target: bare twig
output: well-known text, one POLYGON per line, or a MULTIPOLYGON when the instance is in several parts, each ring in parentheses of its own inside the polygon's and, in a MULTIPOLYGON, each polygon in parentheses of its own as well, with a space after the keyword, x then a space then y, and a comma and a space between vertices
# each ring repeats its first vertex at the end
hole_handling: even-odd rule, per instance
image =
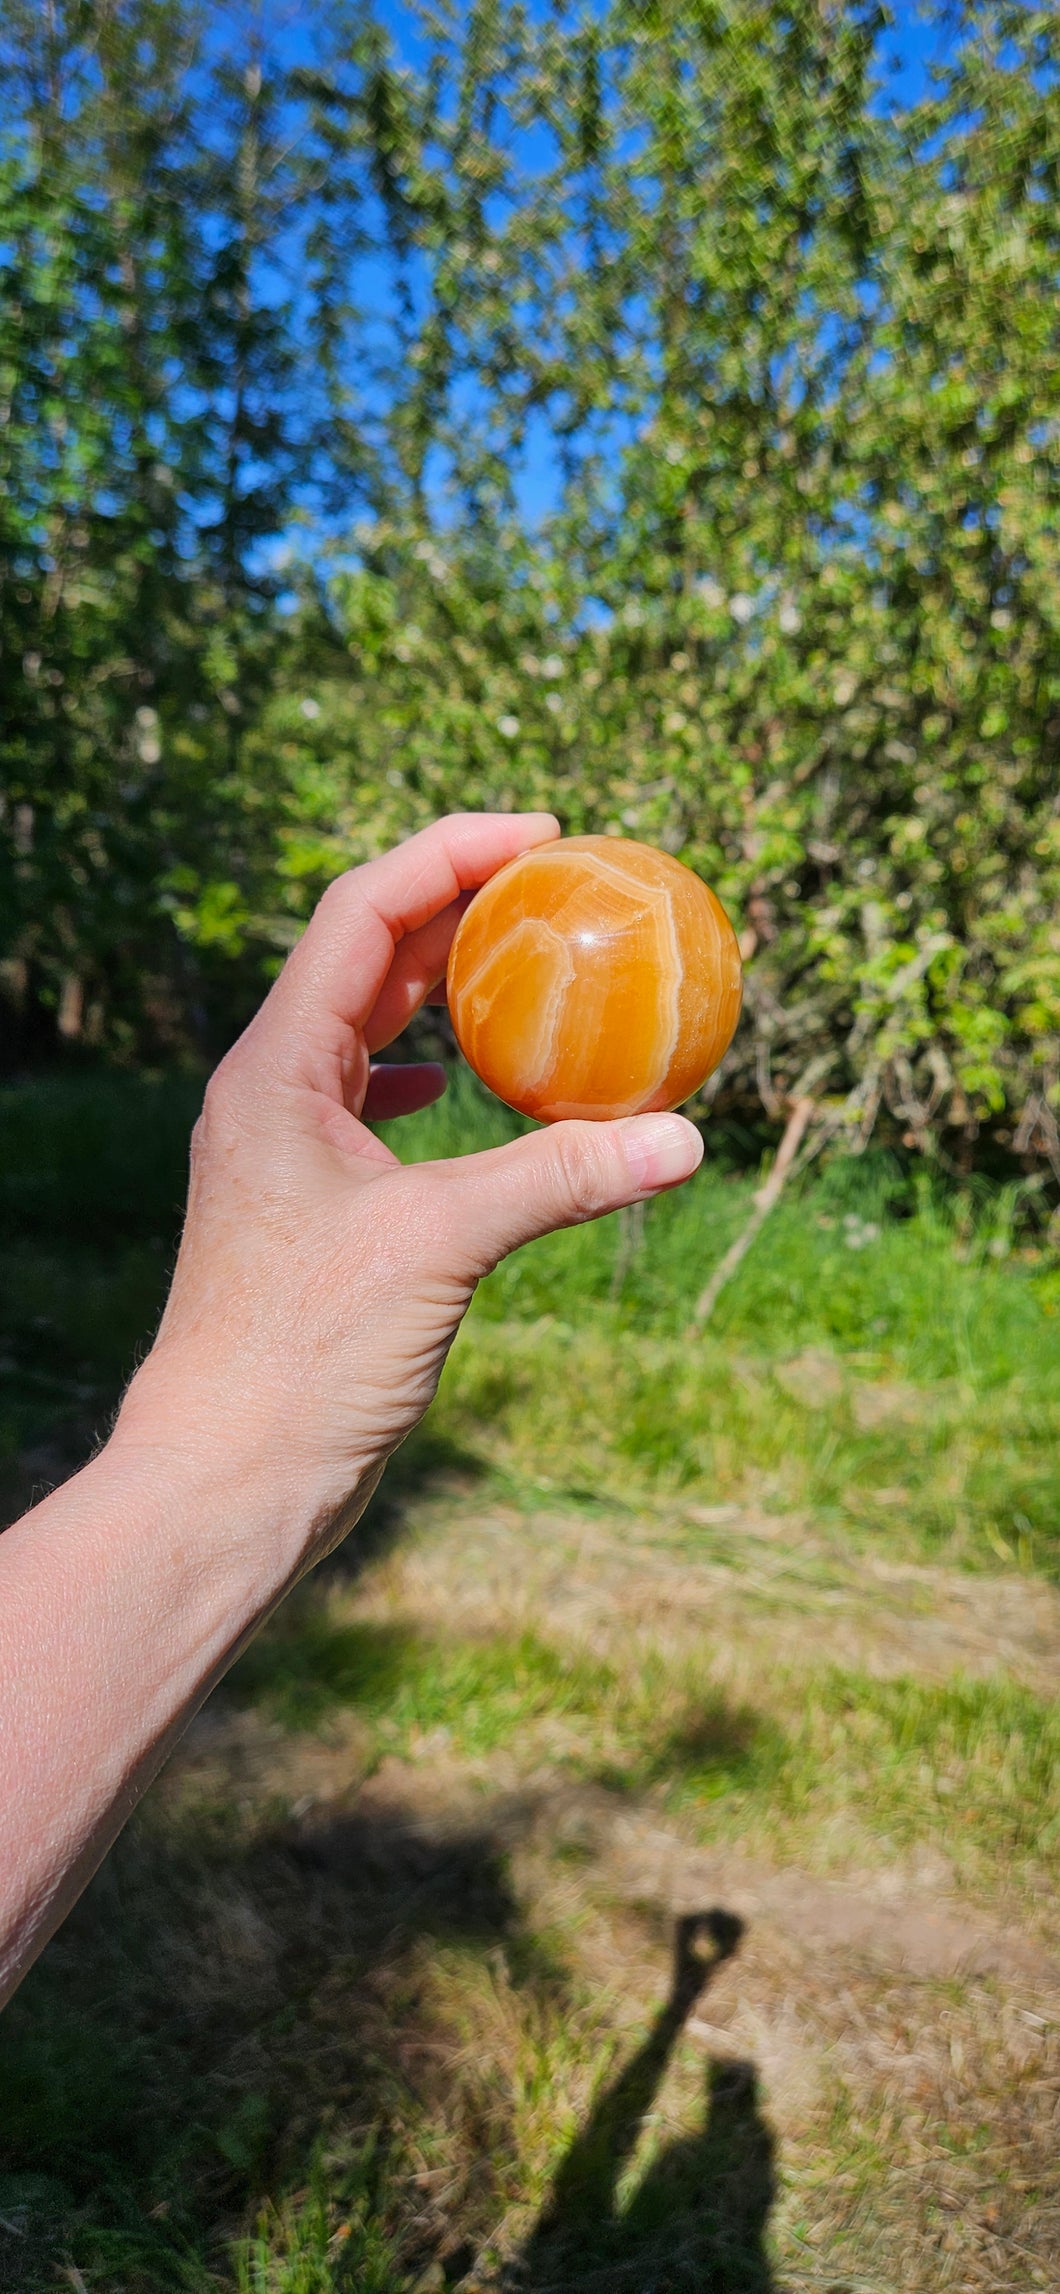
POLYGON ((750 1248, 766 1218, 777 1202, 789 1177, 804 1136, 817 1104, 811 1096, 803 1096, 795 1100, 769 1176, 754 1197, 754 1210, 745 1227, 718 1264, 696 1303, 691 1326, 693 1331, 700 1331, 709 1320, 721 1292, 750 1248))
POLYGON ((1060 1128, 1055 1115, 1043 1093, 1036 1093, 1028 1097, 1011 1144, 1017 1153, 1036 1153, 1047 1157, 1056 1178, 1060 1181, 1060 1128))

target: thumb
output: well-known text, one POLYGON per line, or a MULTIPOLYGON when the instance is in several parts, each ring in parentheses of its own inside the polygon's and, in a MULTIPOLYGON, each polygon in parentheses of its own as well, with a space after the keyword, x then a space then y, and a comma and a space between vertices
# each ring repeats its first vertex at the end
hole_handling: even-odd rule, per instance
POLYGON ((677 1114, 656 1114, 605 1122, 566 1121, 500 1148, 474 1154, 444 1166, 444 1207, 440 1206, 446 1241, 473 1280, 487 1273, 512 1249, 547 1232, 584 1222, 672 1187, 690 1176, 703 1158, 703 1140, 693 1124, 677 1114))

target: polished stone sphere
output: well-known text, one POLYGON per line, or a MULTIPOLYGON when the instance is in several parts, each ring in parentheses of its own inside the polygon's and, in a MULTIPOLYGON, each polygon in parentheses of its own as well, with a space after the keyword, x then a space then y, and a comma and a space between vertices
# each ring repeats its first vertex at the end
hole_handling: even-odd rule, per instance
POLYGON ((642 843, 605 836, 579 836, 536 847, 503 866, 479 891, 462 917, 452 943, 447 976, 448 1005, 459 1046, 472 1068, 501 1100, 544 1123, 572 1117, 602 1119, 678 1107, 700 1087, 724 1055, 733 1035, 741 1008, 741 962, 734 930, 716 897, 699 877, 672 857, 642 843))

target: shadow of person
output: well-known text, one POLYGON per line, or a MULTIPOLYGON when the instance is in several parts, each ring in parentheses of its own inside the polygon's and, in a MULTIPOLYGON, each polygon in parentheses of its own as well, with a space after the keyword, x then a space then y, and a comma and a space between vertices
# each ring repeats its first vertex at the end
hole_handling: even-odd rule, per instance
POLYGON ((759 2111, 755 2066, 747 2062, 711 2059, 708 2068, 706 2121, 702 2130, 669 2144, 652 2163, 628 2205, 619 2207, 618 2187, 679 2035, 692 2008, 721 1966, 738 1949, 743 1924, 733 1915, 717 1908, 676 1922, 671 1989, 642 2046, 603 2094, 559 2169, 550 2201, 505 2282, 512 2294, 586 2294, 629 2286, 656 2294, 769 2294, 775 2285, 763 2240, 775 2189, 773 2138, 759 2111))

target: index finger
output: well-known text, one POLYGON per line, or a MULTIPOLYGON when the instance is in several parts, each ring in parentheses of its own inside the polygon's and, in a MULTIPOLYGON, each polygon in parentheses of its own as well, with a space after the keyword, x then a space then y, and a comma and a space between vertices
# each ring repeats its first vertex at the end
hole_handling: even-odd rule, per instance
POLYGON ((454 814, 436 822, 381 857, 347 872, 329 886, 268 999, 270 1023, 294 1032, 304 1050, 333 1054, 349 1031, 366 1026, 391 966, 395 946, 466 892, 476 890, 511 857, 561 834, 557 820, 548 813, 504 814, 454 814))

